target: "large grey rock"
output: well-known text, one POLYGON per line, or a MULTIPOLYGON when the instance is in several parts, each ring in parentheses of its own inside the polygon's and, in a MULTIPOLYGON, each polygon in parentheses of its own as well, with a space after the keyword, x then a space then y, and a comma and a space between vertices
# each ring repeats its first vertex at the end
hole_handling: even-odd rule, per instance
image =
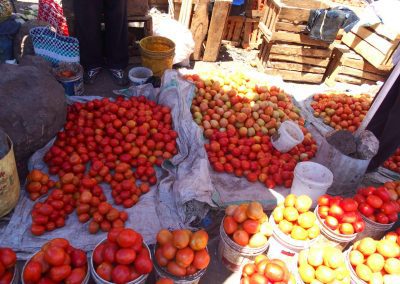
POLYGON ((357 153, 360 159, 372 159, 377 153, 379 149, 379 141, 376 137, 371 131, 365 130, 358 136, 356 140, 357 148, 357 153))
POLYGON ((0 126, 10 137, 14 144, 17 163, 25 162, 29 156, 37 150, 45 145, 64 125, 66 118, 66 102, 63 88, 50 73, 50 67, 46 61, 38 57, 33 57, 27 56, 20 66, 16 65, 0 64, 0 126))
POLYGON ((330 132, 326 135, 326 139, 328 142, 330 144, 340 151, 342 153, 346 155, 349 155, 356 152, 356 143, 354 137, 351 132, 350 132, 346 130, 340 130, 338 131, 334 131, 330 132))

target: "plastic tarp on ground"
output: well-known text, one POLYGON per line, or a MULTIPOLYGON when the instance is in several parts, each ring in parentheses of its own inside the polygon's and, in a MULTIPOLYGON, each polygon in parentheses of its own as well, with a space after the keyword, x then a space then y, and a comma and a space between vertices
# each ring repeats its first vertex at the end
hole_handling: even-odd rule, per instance
MULTIPOLYGON (((154 243, 158 230, 162 228, 171 228, 188 227, 192 221, 203 218, 207 212, 209 207, 213 205, 211 198, 213 187, 211 183, 207 155, 203 146, 204 142, 201 130, 192 119, 190 107, 194 92, 194 88, 192 84, 180 78, 176 71, 167 71, 163 77, 161 90, 155 89, 150 84, 126 90, 121 93, 126 96, 137 96, 142 95, 160 104, 170 106, 172 114, 174 130, 178 133, 177 143, 179 151, 173 158, 165 162, 157 172, 159 184, 152 187, 149 193, 141 196, 139 202, 134 206, 126 210, 129 216, 126 226, 131 227, 140 232, 147 243, 154 243)), ((92 250, 97 243, 105 237, 105 233, 99 233, 91 236, 88 232, 88 223, 79 223, 75 212, 69 215, 65 227, 48 232, 41 236, 33 236, 30 231, 31 221, 30 213, 34 203, 23 190, 18 204, 7 227, 1 231, 0 243, 16 250, 23 259, 39 248, 47 241, 56 237, 63 237, 69 239, 74 246, 87 250, 92 250)), ((47 171, 47 167, 41 159, 55 140, 51 140, 46 146, 35 153, 31 158, 29 168, 37 168, 47 171)), ((113 204, 110 187, 106 184, 101 184, 109 202, 113 204)), ((92 100, 100 97, 70 97, 70 102, 92 100)), ((117 206, 118 210, 124 208, 117 206)))

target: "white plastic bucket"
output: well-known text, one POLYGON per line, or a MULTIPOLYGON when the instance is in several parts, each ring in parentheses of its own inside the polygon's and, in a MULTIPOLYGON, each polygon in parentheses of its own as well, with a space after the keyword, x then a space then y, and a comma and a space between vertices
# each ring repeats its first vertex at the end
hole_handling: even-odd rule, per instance
MULTIPOLYGON (((174 276, 158 265, 157 260, 153 261, 153 266, 156 273, 156 276, 157 280, 161 278, 168 278, 174 281, 175 284, 198 284, 201 278, 205 273, 207 269, 207 268, 200 270, 194 274, 189 276, 181 277, 174 276)), ((155 260, 155 256, 156 246, 154 246, 153 253, 153 257, 155 260)))
POLYGON ((132 85, 137 86, 143 84, 152 76, 153 76, 153 73, 151 69, 144 67, 135 67, 129 70, 128 76, 132 84, 132 85))
POLYGON ((382 238, 386 233, 386 231, 390 230, 393 226, 396 223, 383 224, 375 222, 371 220, 362 214, 360 213, 361 216, 365 223, 365 228, 363 232, 359 233, 358 234, 354 241, 360 240, 366 237, 370 237, 376 240, 378 240, 382 238))
POLYGON ((312 207, 315 207, 317 203, 319 196, 325 194, 327 190, 331 185, 333 181, 333 175, 331 171, 323 165, 313 162, 306 161, 308 162, 301 162, 297 164, 294 170, 294 177, 291 189, 291 193, 297 195, 307 195, 312 199, 313 203, 312 207))
MULTIPOLYGON (((103 279, 99 276, 95 270, 93 262, 93 252, 90 257, 89 264, 90 269, 90 273, 95 283, 100 284, 113 284, 113 282, 110 282, 103 279)), ((136 279, 126 283, 129 284, 145 284, 149 274, 145 274, 147 275, 142 275, 136 279)), ((149 253, 149 254, 151 258, 151 252, 149 248, 146 243, 143 242, 143 244, 147 249, 149 253)), ((96 246, 93 251, 101 244, 107 240, 105 239, 101 240, 96 246)))
POLYGON ((304 138, 304 135, 298 124, 289 120, 285 120, 280 126, 276 135, 272 136, 271 142, 275 149, 283 153, 290 151, 294 147, 302 142, 304 138))
POLYGON ((228 269, 234 272, 241 271, 244 265, 252 261, 254 261, 255 257, 261 254, 267 250, 269 245, 269 240, 264 247, 257 248, 243 247, 234 242, 226 233, 223 227, 223 219, 220 227, 220 239, 218 249, 218 254, 219 258, 224 266, 228 269))
POLYGON ((296 240, 285 234, 278 228, 272 216, 270 216, 270 222, 273 226, 273 234, 269 240, 269 249, 267 255, 268 259, 279 259, 285 262, 289 270, 292 271, 296 270, 297 266, 297 261, 299 252, 310 247, 317 242, 320 236, 319 236, 314 239, 307 241, 300 240, 296 240))
POLYGON ((336 247, 343 251, 351 241, 355 239, 357 237, 357 233, 349 235, 339 234, 334 231, 328 227, 326 225, 319 215, 318 212, 318 207, 317 205, 314 212, 317 217, 317 221, 320 228, 321 235, 318 241, 318 244, 322 244, 331 246, 336 247))

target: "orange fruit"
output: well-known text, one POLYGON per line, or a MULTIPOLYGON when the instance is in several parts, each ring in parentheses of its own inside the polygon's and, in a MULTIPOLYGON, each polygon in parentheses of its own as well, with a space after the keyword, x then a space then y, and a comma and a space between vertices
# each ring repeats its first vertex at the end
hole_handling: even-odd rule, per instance
POLYGON ((309 196, 305 195, 302 195, 298 196, 295 202, 295 208, 299 211, 297 212, 303 213, 309 211, 312 205, 312 200, 309 196))
POLYGON ((188 233, 184 230, 176 230, 172 232, 173 237, 172 241, 174 246, 179 249, 182 249, 188 246, 190 241, 190 237, 188 233))
POLYGON ((199 230, 192 234, 190 241, 190 248, 196 251, 206 248, 208 241, 209 237, 206 231, 202 230, 199 230))
POLYGON ((43 173, 39 170, 36 169, 32 170, 29 174, 29 180, 33 182, 41 182, 43 175, 43 173))
POLYGON ((247 232, 243 230, 237 230, 233 235, 233 240, 238 244, 242 246, 244 246, 248 245, 249 241, 249 236, 247 232))
POLYGON ((166 229, 163 229, 159 231, 157 235, 157 243, 161 245, 161 246, 167 243, 172 241, 173 236, 171 232, 170 231, 166 229))
POLYGON ((242 223, 243 222, 247 219, 247 215, 246 213, 248 205, 249 204, 242 204, 236 208, 233 215, 234 220, 238 223, 242 223))
POLYGON ((259 220, 264 214, 264 212, 262 206, 259 202, 251 202, 248 206, 246 211, 247 217, 253 220, 259 220))
POLYGON ((371 272, 380 272, 383 268, 385 263, 385 259, 384 258, 381 254, 377 253, 374 253, 369 256, 368 257, 366 263, 368 267, 373 271, 371 272))
POLYGON ((299 215, 298 211, 293 207, 286 207, 283 212, 283 215, 286 220, 289 221, 293 222, 297 220, 299 215))

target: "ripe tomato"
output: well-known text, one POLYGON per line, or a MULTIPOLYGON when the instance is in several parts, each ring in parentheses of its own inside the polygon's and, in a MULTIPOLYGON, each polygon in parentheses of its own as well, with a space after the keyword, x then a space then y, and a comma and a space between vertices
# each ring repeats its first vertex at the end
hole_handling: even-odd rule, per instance
POLYGON ((321 196, 318 199, 318 204, 320 207, 323 206, 329 206, 329 201, 331 197, 332 196, 330 196, 326 194, 321 196))
POLYGON ((65 284, 78 284, 82 283, 86 276, 86 270, 83 268, 73 268, 69 276, 64 280, 65 284))
POLYGON ((190 241, 190 237, 186 230, 176 230, 172 232, 173 237, 172 241, 174 246, 179 249, 182 249, 188 246, 190 241))
POLYGON ((0 264, 1 262, 4 266, 6 270, 7 269, 14 267, 16 263, 16 255, 14 251, 12 249, 8 248, 0 248, 0 264))
POLYGON ((335 217, 328 215, 330 216, 327 216, 324 222, 330 229, 335 230, 339 227, 339 223, 337 219, 335 217))
POLYGON ((77 249, 73 249, 70 255, 71 255, 71 263, 73 267, 82 267, 87 265, 87 258, 86 254, 83 250, 77 249))
POLYGON ((163 229, 159 231, 157 235, 157 243, 162 246, 163 245, 167 243, 172 242, 173 237, 172 233, 168 230, 167 229, 163 229))
POLYGON ((116 241, 120 247, 127 248, 134 246, 139 239, 139 234, 135 231, 131 229, 123 229, 119 234, 116 241))
POLYGON ((210 257, 206 249, 204 249, 202 250, 196 251, 195 254, 193 261, 193 266, 199 270, 204 269, 207 267, 210 261, 210 257))
POLYGON ((172 261, 170 261, 167 266, 167 271, 173 275, 175 276, 182 277, 186 275, 186 269, 179 266, 176 262, 172 261))
POLYGON ((237 229, 238 228, 238 224, 236 222, 233 218, 234 217, 229 216, 225 216, 223 223, 223 226, 226 233, 227 234, 229 235, 234 233, 237 229))
POLYGON ((152 271, 153 265, 149 255, 147 255, 142 253, 138 255, 134 263, 134 267, 137 272, 142 275, 144 274, 148 274, 152 271))
POLYGON ((367 217, 372 216, 374 212, 374 208, 368 204, 366 203, 360 203, 358 209, 360 212, 362 214, 367 217))
POLYGON ((168 258, 167 260, 163 255, 163 252, 161 248, 157 248, 155 253, 155 257, 157 262, 160 266, 167 266, 168 262, 168 258))
POLYGON ((186 247, 177 251, 175 259, 177 264, 182 267, 185 268, 187 268, 192 262, 194 258, 194 251, 190 247, 186 247))
POLYGON ((99 277, 107 281, 111 281, 112 277, 112 272, 113 268, 111 264, 107 262, 103 262, 97 267, 96 272, 99 277))
POLYGON ((249 235, 246 231, 242 230, 238 230, 234 232, 233 236, 233 240, 238 244, 242 246, 246 246, 249 242, 249 235))
POLYGON ((388 216, 384 215, 386 214, 381 213, 377 213, 375 216, 376 218, 376 222, 383 224, 387 224, 389 223, 389 219, 388 216))
POLYGON ((136 252, 134 249, 130 249, 124 248, 123 249, 119 249, 116 253, 116 255, 115 259, 117 263, 126 265, 130 264, 134 261, 135 261, 136 256, 136 252))
POLYGON ((70 275, 72 270, 70 265, 61 265, 59 266, 55 266, 51 267, 49 273, 50 279, 56 282, 60 282, 65 279, 70 275))
POLYGON ((354 231, 355 233, 359 233, 363 231, 364 231, 365 227, 365 222, 363 221, 358 221, 354 223, 353 222, 354 231))
POLYGON ((116 283, 117 284, 122 284, 127 283, 129 278, 130 274, 129 268, 125 265, 118 265, 114 267, 111 274, 112 282, 116 283))
POLYGON ((95 264, 99 264, 103 262, 104 260, 103 256, 105 245, 105 243, 101 243, 94 249, 92 257, 95 264))
POLYGON ((206 248, 208 241, 208 237, 209 239, 207 232, 203 230, 200 230, 192 234, 190 241, 190 248, 196 251, 199 250, 206 248))
POLYGON ((357 210, 358 205, 356 201, 355 200, 350 198, 345 198, 347 199, 343 199, 340 203, 340 207, 346 212, 352 212, 357 210))
POLYGON ((366 202, 367 204, 376 209, 380 209, 383 204, 383 201, 379 196, 372 194, 367 197, 366 202))
POLYGON ((260 224, 259 222, 255 220, 247 219, 247 220, 243 222, 243 229, 249 234, 254 234, 259 232, 260 230, 260 224))
POLYGON ((42 270, 40 263, 34 261, 30 261, 26 266, 23 272, 23 277, 24 281, 28 283, 31 282, 37 282, 39 281, 41 276, 42 270))
POLYGON ((163 257, 167 259, 167 260, 171 260, 175 257, 177 250, 177 248, 171 243, 167 243, 163 246, 162 247, 162 253, 163 257))
POLYGON ((118 249, 118 246, 114 243, 106 243, 103 252, 103 257, 104 261, 111 263, 113 263, 115 260, 116 253, 118 249))
POLYGON ((65 260, 66 256, 65 250, 60 247, 56 246, 48 246, 44 251, 44 258, 50 265, 54 266, 58 266, 63 264, 65 260))

